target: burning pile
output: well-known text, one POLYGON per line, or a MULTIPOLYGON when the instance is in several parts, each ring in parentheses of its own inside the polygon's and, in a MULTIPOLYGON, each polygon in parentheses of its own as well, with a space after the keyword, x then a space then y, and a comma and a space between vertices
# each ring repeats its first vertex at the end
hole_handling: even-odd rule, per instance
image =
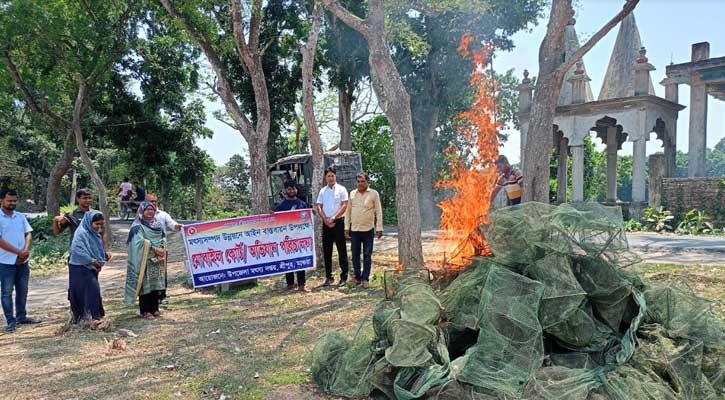
POLYGON ((364 323, 351 341, 334 332, 320 339, 312 355, 312 378, 325 391, 338 396, 398 399, 571 399, 576 400, 635 399, 716 399, 725 397, 725 322, 711 310, 711 303, 694 295, 684 282, 652 286, 622 268, 637 260, 629 254, 620 209, 593 204, 552 206, 533 202, 496 211, 482 230, 495 257, 478 258, 441 293, 434 292, 429 283, 411 274, 401 276, 394 299, 379 304, 370 324, 364 323))
POLYGON ((462 151, 453 146, 445 150, 449 166, 450 174, 435 185, 440 189, 453 191, 453 196, 439 203, 441 214, 440 228, 443 232, 438 241, 438 246, 445 249, 444 267, 462 267, 471 256, 491 254, 484 238, 478 234, 478 225, 488 222, 487 216, 489 211, 491 195, 497 175, 494 163, 498 156, 499 145, 497 132, 500 125, 495 119, 495 99, 491 92, 490 84, 495 84, 487 80, 484 70, 491 48, 485 47, 471 50, 470 46, 474 39, 472 35, 464 35, 459 46, 459 51, 465 58, 470 59, 474 67, 470 85, 475 91, 474 102, 470 110, 460 114, 455 121, 462 145, 462 151), (462 241, 457 239, 462 231, 467 235, 462 241))

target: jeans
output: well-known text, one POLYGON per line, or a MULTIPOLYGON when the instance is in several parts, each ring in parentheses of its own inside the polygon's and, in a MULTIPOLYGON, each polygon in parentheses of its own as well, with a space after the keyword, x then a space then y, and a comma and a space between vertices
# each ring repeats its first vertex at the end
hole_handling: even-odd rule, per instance
POLYGON ((336 246, 339 258, 339 262, 341 271, 340 278, 342 281, 347 280, 348 272, 348 261, 346 243, 344 232, 344 218, 340 218, 336 220, 333 228, 328 227, 326 224, 323 224, 322 236, 323 248, 323 254, 326 276, 327 279, 332 279, 332 258, 333 242, 336 246))
POLYGON ((30 270, 27 262, 21 265, 0 264, 0 275, 1 295, 3 312, 8 325, 13 325, 18 321, 23 321, 26 317, 26 304, 30 270), (13 315, 13 302, 12 298, 13 286, 16 294, 15 301, 15 318, 13 315))
POLYGON ((374 228, 369 231, 350 231, 351 241, 352 262, 355 278, 356 280, 369 281, 369 277, 371 270, 371 255, 373 250, 373 246, 375 234, 375 230, 374 228), (361 273, 360 263, 361 247, 362 245, 363 259, 363 268, 361 273))

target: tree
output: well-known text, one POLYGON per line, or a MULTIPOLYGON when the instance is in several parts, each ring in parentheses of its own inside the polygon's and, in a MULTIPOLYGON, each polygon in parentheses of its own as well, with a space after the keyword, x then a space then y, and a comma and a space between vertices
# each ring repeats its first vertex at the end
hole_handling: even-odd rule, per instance
MULTIPOLYGON (((99 197, 99 207, 106 216, 109 210, 105 185, 95 168, 88 152, 84 135, 84 124, 93 94, 99 83, 108 77, 109 72, 127 50, 129 43, 135 36, 135 22, 138 9, 133 0, 121 2, 86 1, 81 4, 64 0, 46 1, 41 5, 29 0, 15 1, 3 10, 2 36, 6 42, 3 52, 5 64, 21 95, 20 99, 36 117, 68 142, 73 139, 81 158, 93 181, 99 197)), ((68 166, 64 161, 73 154, 65 147, 59 170, 50 175, 53 181, 64 174, 68 166)), ((54 206, 58 199, 50 198, 50 187, 48 204, 54 206)))
POLYGON ((549 203, 549 164, 553 141, 552 129, 555 111, 564 77, 567 71, 577 62, 597 43, 623 19, 633 11, 640 0, 627 0, 622 10, 596 33, 568 60, 563 59, 565 43, 564 39, 565 28, 573 14, 572 0, 552 0, 551 12, 546 34, 539 49, 539 72, 536 83, 529 123, 526 146, 523 157, 524 163, 524 176, 523 201, 536 201, 549 203))
POLYGON ((415 150, 410 100, 391 55, 385 28, 385 12, 382 0, 368 0, 368 14, 365 19, 361 19, 346 9, 336 0, 321 0, 327 9, 347 25, 361 34, 366 39, 369 53, 369 61, 373 86, 379 102, 391 126, 394 143, 396 164, 395 172, 396 180, 396 193, 398 217, 407 223, 401 226, 398 238, 399 262, 405 269, 416 269, 423 266, 417 181, 415 150))
MULTIPOLYGON (((323 61, 329 69, 328 74, 330 85, 337 90, 337 106, 338 111, 337 124, 340 135, 339 150, 352 150, 352 126, 353 122, 352 107, 353 103, 356 99, 356 94, 359 90, 359 82, 369 75, 368 52, 365 39, 360 33, 349 27, 332 14, 327 14, 322 46, 323 61)), ((359 17, 364 15, 366 11, 366 2, 361 0, 344 0, 340 3, 348 10, 359 17)))
POLYGON ((216 78, 211 90, 222 100, 228 115, 232 121, 230 125, 242 135, 249 147, 252 182, 252 193, 251 200, 253 213, 260 214, 268 212, 269 206, 267 195, 268 182, 267 173, 267 148, 271 122, 271 110, 269 94, 262 58, 270 42, 261 42, 260 37, 262 18, 262 0, 253 0, 244 4, 248 6, 244 11, 247 15, 243 16, 241 0, 231 0, 228 6, 219 1, 187 0, 183 1, 159 0, 170 16, 177 20, 203 52, 211 65, 216 78), (237 55, 237 61, 243 65, 244 71, 252 86, 254 97, 254 124, 248 117, 235 95, 228 63, 221 58, 225 56, 224 49, 233 48, 237 55))

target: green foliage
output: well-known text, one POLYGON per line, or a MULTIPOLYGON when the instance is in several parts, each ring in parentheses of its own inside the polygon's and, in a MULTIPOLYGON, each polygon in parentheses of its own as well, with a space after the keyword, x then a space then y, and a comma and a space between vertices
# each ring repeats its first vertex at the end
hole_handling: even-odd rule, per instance
POLYGON ((641 222, 634 219, 631 219, 626 221, 624 225, 627 232, 639 232, 645 230, 645 227, 641 222))
MULTIPOLYGON (((34 276, 39 276, 50 275, 66 266, 69 254, 70 234, 68 230, 57 236, 53 235, 51 228, 50 233, 41 238, 34 240, 31 246, 29 264, 34 276)), ((48 217, 39 217, 33 219, 44 218, 50 218, 48 217)), ((35 224, 40 224, 40 221, 36 221, 35 224)), ((44 220, 43 224, 47 223, 44 220)))
POLYGON ((391 131, 386 118, 382 116, 377 116, 369 120, 352 125, 352 148, 361 154, 363 168, 369 175, 371 180, 370 184, 371 188, 376 189, 380 194, 383 208, 395 207, 395 176, 394 151, 391 131))
POLYGON ((713 229, 713 225, 710 221, 709 216, 703 211, 693 209, 685 213, 675 232, 681 234, 686 234, 695 235, 703 233, 712 233, 713 229))
POLYGON ((383 208, 383 221, 384 225, 398 225, 397 208, 394 206, 390 206, 392 207, 387 207, 383 208))
POLYGON ((649 207, 644 210, 643 217, 643 224, 646 230, 658 232, 667 231, 673 231, 672 222, 674 217, 670 211, 666 210, 661 206, 656 208, 649 207))
POLYGON ((32 237, 34 241, 40 240, 44 240, 54 236, 53 231, 53 216, 40 216, 33 218, 28 221, 31 226, 33 230, 32 237))

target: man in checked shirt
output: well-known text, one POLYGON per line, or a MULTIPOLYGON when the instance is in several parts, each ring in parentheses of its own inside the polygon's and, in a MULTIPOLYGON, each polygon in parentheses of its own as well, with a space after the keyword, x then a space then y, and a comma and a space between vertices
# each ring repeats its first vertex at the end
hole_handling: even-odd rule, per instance
POLYGON ((501 154, 495 163, 496 169, 500 176, 499 176, 491 196, 492 202, 502 189, 505 190, 509 205, 521 204, 523 185, 523 175, 520 170, 510 165, 507 158, 501 154))

